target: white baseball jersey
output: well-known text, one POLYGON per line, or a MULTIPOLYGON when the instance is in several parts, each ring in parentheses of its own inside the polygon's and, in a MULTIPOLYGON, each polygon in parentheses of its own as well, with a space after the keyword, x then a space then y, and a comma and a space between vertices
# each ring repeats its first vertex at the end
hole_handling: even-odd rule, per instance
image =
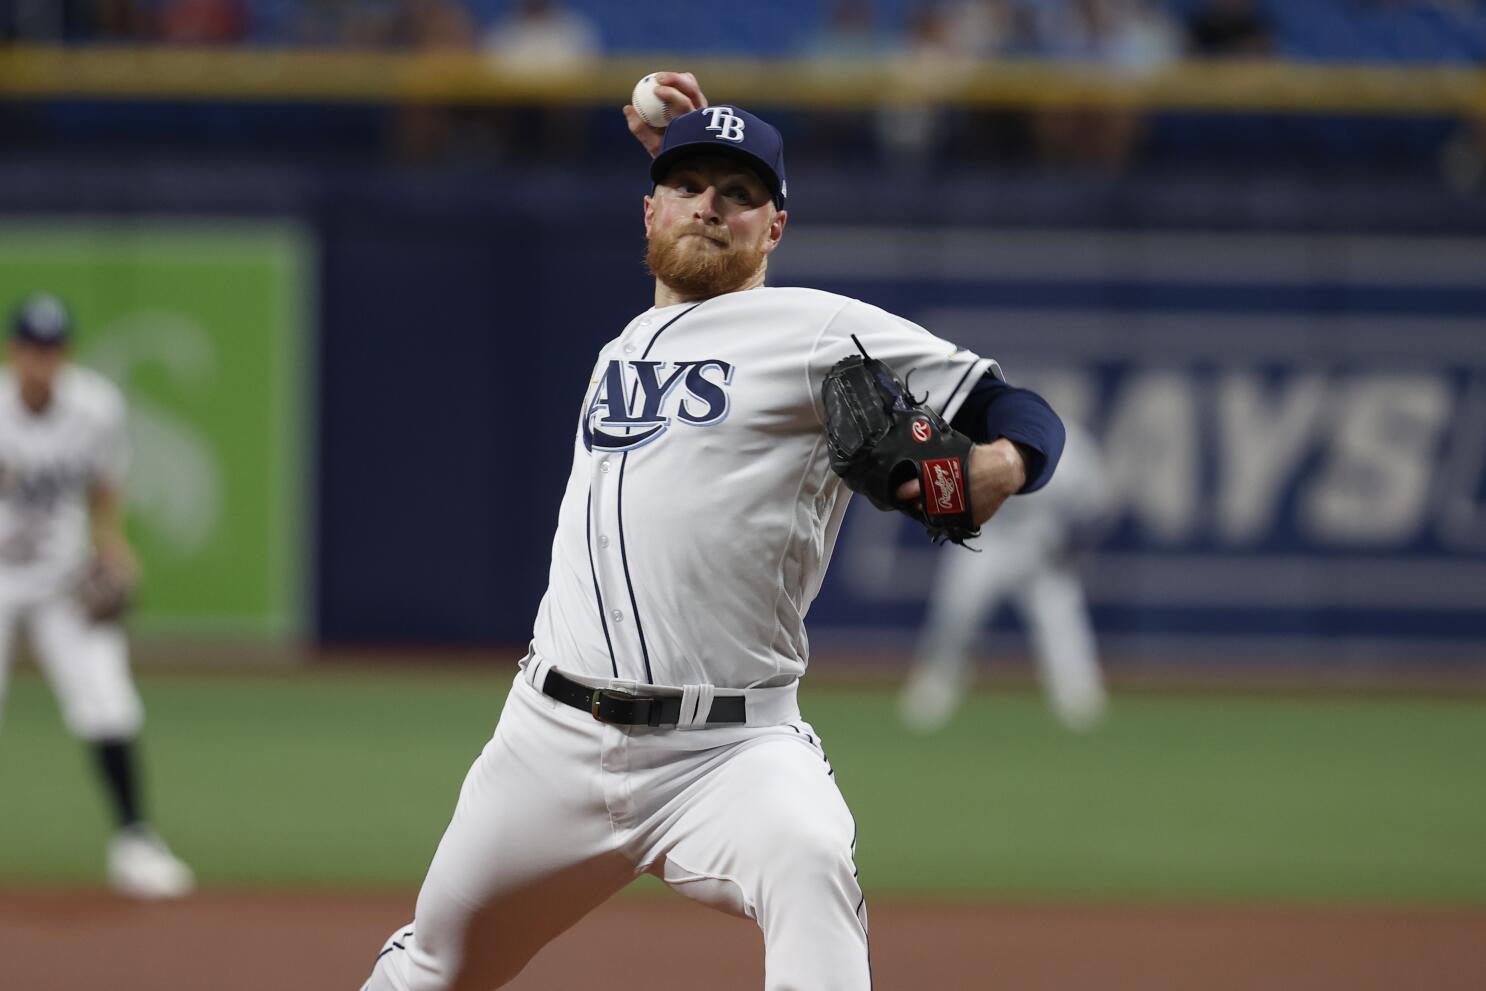
POLYGON ((1000 377, 997 363, 956 348, 921 327, 858 300, 805 288, 760 288, 646 311, 601 350, 582 408, 572 471, 560 509, 549 582, 534 628, 534 654, 572 675, 674 687, 701 685, 738 689, 787 685, 804 673, 809 653, 803 619, 821 584, 850 494, 829 466, 820 386, 835 362, 858 351, 852 337, 903 376, 912 370, 910 388, 948 419, 987 369, 1000 377))
POLYGON ((125 405, 118 388, 94 371, 65 365, 54 380, 52 401, 40 414, 32 412, 22 401, 16 379, 10 369, 0 370, 0 594, 7 598, 44 596, 70 579, 90 553, 88 494, 95 483, 121 483, 127 464, 125 405))

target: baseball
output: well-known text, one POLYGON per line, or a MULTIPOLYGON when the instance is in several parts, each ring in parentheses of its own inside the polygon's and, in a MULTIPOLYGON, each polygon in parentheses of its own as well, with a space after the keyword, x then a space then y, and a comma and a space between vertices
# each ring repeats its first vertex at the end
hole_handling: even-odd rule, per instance
POLYGON ((668 124, 672 116, 671 109, 656 95, 656 73, 651 73, 642 78, 634 87, 631 102, 639 115, 646 123, 654 127, 664 129, 668 124))

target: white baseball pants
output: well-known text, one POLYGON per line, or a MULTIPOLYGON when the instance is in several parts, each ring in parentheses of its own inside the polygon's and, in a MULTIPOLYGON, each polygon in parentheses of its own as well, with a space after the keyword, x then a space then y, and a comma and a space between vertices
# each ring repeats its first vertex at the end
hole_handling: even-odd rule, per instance
MULTIPOLYGON (((866 909, 854 866, 855 826, 813 728, 798 719, 780 725, 692 730, 616 727, 548 698, 530 684, 519 674, 494 734, 472 767, 418 897, 415 920, 389 938, 363 991, 487 991, 511 981, 540 948, 641 874, 653 873, 678 892, 703 904, 752 919, 764 933, 766 991, 867 991, 870 987, 866 909)), ((664 960, 665 944, 659 937, 654 947, 636 947, 636 959, 664 960)))
POLYGON ((58 699, 64 721, 73 734, 86 741, 129 739, 139 733, 143 720, 143 708, 128 668, 126 635, 120 625, 93 623, 70 596, 61 595, 21 607, 0 605, 0 701, 4 697, 14 633, 18 624, 27 626, 35 659, 58 699))

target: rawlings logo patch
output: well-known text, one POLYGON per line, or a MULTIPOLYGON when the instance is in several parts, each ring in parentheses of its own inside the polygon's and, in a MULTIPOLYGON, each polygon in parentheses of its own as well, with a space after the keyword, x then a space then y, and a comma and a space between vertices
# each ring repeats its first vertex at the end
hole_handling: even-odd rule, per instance
POLYGON ((929 423, 925 420, 920 419, 914 421, 911 427, 911 433, 915 441, 922 443, 927 442, 931 436, 931 429, 929 423))
POLYGON ((922 464, 922 482, 925 495, 926 510, 929 515, 946 515, 963 513, 965 509, 964 488, 961 460, 955 458, 926 460, 922 464))

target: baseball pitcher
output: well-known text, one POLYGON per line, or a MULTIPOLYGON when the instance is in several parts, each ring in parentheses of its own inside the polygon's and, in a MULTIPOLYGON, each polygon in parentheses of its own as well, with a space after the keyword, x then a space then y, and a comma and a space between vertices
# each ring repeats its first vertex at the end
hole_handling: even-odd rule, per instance
MULTIPOLYGON (((554 539, 548 589, 496 732, 470 770, 417 900, 415 919, 383 946, 364 991, 484 990, 508 983, 540 948, 642 873, 696 901, 755 920, 763 933, 767 989, 865 991, 871 983, 866 906, 853 861, 857 832, 819 734, 801 718, 796 691, 810 655, 803 620, 820 585, 851 491, 917 518, 935 539, 963 541, 1012 494, 1039 487, 1052 473, 1063 443, 1062 423, 1038 397, 1006 385, 996 363, 937 338, 923 328, 854 299, 806 289, 765 287, 768 260, 784 237, 789 199, 781 133, 737 106, 709 105, 690 74, 662 73, 660 94, 675 114, 662 132, 625 107, 631 129, 654 157, 643 212, 655 301, 602 348, 574 409, 573 460, 554 539)), ((630 961, 595 961, 596 977, 611 968, 665 966, 664 957, 647 954, 630 961)))

